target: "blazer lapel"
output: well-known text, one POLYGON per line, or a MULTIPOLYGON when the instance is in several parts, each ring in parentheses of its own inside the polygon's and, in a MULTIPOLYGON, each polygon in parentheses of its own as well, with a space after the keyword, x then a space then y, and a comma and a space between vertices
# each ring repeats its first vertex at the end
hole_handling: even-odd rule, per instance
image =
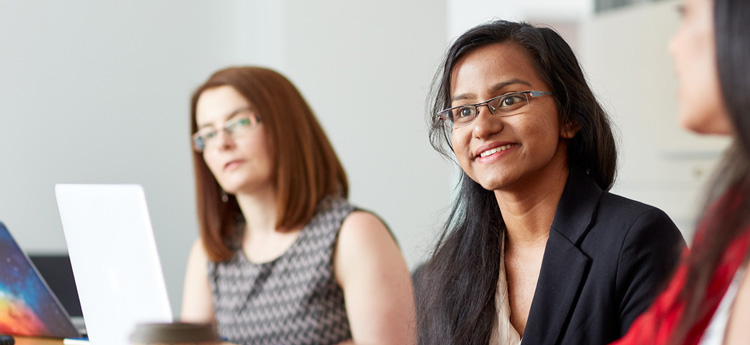
POLYGON ((543 258, 541 270, 523 338, 523 344, 556 344, 564 335, 564 330, 572 313, 591 264, 591 259, 577 248, 578 243, 588 230, 595 215, 602 191, 588 175, 577 169, 571 168, 567 183, 557 208, 543 258))
POLYGON ((557 344, 556 340, 561 336, 580 292, 580 288, 585 279, 590 263, 590 259, 558 233, 552 231, 546 247, 541 270, 523 338, 523 344, 557 344))

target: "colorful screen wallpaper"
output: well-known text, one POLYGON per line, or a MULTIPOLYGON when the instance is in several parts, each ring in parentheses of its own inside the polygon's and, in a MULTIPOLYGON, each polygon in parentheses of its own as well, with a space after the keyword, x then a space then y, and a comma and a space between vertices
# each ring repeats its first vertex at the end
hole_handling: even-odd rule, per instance
POLYGON ((58 302, 14 240, 4 225, 0 222, 0 333, 29 336, 62 338, 67 337, 78 337, 79 335, 69 318, 58 302))

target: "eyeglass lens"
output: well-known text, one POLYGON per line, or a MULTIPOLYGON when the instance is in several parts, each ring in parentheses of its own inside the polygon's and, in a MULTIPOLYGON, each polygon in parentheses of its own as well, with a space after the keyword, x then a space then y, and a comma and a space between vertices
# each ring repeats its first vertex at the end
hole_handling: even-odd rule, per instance
MULTIPOLYGON (((250 116, 252 117, 242 117, 225 123, 222 129, 226 134, 232 137, 238 137, 248 133, 250 129, 254 127, 259 122, 257 118, 250 116)), ((209 129, 204 131, 200 131, 194 134, 193 139, 193 146, 196 151, 201 152, 215 143, 219 133, 216 129, 209 129)))
POLYGON ((509 116, 518 114, 526 110, 529 104, 527 93, 516 93, 499 96, 480 103, 470 104, 449 109, 453 127, 461 127, 473 122, 479 112, 480 106, 486 106, 491 114, 501 116, 509 116))

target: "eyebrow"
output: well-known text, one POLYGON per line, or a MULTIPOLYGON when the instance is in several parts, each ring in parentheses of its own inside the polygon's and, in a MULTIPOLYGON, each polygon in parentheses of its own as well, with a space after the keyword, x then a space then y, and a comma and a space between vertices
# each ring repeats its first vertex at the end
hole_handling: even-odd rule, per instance
MULTIPOLYGON (((498 91, 510 85, 519 84, 530 86, 532 85, 529 82, 518 78, 514 78, 507 81, 501 82, 494 85, 489 89, 493 91, 498 91)), ((451 102, 459 100, 468 99, 474 94, 468 93, 463 93, 465 94, 459 94, 451 98, 451 102)))
MULTIPOLYGON (((228 121, 227 120, 232 118, 238 114, 244 111, 251 111, 251 108, 248 106, 244 106, 236 109, 228 114, 224 117, 224 121, 228 121)), ((199 130, 204 128, 211 127, 213 126, 210 124, 202 124, 204 125, 199 125, 198 128, 199 130)))

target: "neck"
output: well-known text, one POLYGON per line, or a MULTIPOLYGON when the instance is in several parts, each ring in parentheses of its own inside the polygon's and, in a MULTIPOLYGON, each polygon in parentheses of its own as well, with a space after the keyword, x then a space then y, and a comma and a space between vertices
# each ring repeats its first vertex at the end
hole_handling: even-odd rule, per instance
POLYGON ((246 234, 257 233, 272 233, 276 230, 277 208, 277 202, 274 188, 265 188, 257 190, 250 194, 242 193, 235 194, 238 203, 246 222, 246 234))
POLYGON ((515 191, 494 191, 506 228, 506 237, 509 245, 520 246, 531 246, 546 245, 556 209, 564 189, 569 173, 567 166, 563 164, 556 170, 542 172, 543 179, 537 180, 515 191))

